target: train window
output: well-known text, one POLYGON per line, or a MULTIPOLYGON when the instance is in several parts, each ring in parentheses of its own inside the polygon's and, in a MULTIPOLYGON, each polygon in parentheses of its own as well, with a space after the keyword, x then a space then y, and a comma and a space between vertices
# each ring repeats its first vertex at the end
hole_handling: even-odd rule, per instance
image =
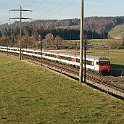
POLYGON ((86 64, 88 65, 92 65, 92 62, 88 60, 86 60, 86 64))
POLYGON ((77 59, 77 62, 80 63, 80 59, 77 59))
POLYGON ((99 62, 96 62, 96 65, 99 65, 99 62))
POLYGON ((99 65, 103 66, 110 65, 110 62, 108 61, 99 61, 99 65))

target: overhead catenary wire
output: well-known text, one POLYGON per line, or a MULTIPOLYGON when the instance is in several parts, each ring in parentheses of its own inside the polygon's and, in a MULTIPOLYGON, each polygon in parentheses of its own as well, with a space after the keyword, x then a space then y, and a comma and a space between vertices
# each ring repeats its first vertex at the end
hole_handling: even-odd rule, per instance
POLYGON ((38 2, 36 6, 34 6, 34 7, 33 9, 32 7, 33 11, 39 10, 41 7, 45 7, 45 3, 47 6, 47 1, 49 0, 45 0, 41 1, 39 4, 38 2))
MULTIPOLYGON (((44 6, 47 1, 48 0, 41 0, 43 1, 39 0, 41 1, 39 3, 35 2, 34 4, 34 0, 33 0, 31 4, 27 6, 24 7, 27 8, 32 8, 32 10, 33 12, 40 9, 40 8, 44 6), (35 7, 32 7, 33 6, 35 7)), ((28 16, 27 14, 26 16, 28 16)))
POLYGON ((65 5, 65 0, 63 0, 54 6, 53 8, 51 8, 45 12, 44 13, 41 13, 41 15, 40 16, 38 15, 39 13, 37 15, 35 15, 35 18, 36 18, 40 20, 40 19, 43 19, 46 18, 47 16, 52 15, 54 14, 55 15, 57 13, 63 10, 64 8, 69 7, 69 5, 72 3, 72 1, 68 1, 68 3, 66 3, 66 5, 65 5), (60 7, 58 8, 58 6, 60 7), (64 4, 64 5, 63 4, 64 4), (60 5, 61 5, 61 6, 60 5), (63 6, 62 5, 63 5, 63 6), (38 18, 37 17, 38 17, 38 18))
MULTIPOLYGON (((47 17, 52 17, 52 15, 58 15, 56 14, 61 12, 62 13, 64 9, 65 8, 69 7, 72 2, 72 0, 71 1, 67 0, 69 1, 61 0, 62 1, 57 0, 53 0, 53 2, 51 6, 47 6, 47 2, 50 0, 36 0, 38 1, 30 0, 25 0, 27 1, 22 0, 18 0, 18 3, 22 4, 23 8, 28 8, 32 9, 33 12, 32 15, 29 15, 35 20, 39 20, 43 19, 47 17), (40 12, 41 7, 43 11, 41 11, 40 12), (38 9, 39 11, 37 11, 38 9)), ((30 16, 26 13, 22 14, 27 17, 28 16, 30 16)), ((58 19, 60 18, 58 17, 57 17, 58 19)))
POLYGON ((23 11, 26 12, 31 12, 33 10, 22 9, 21 5, 20 8, 21 9, 17 9, 9 10, 10 11, 15 11, 19 12, 19 15, 21 15, 17 18, 9 18, 12 19, 19 19, 19 23, 20 31, 20 36, 19 34, 20 38, 19 44, 20 50, 19 59, 22 60, 22 50, 21 52, 22 46, 22 40, 21 42, 22 38, 22 21, 23 19, 27 20, 25 19, 29 19, 31 18, 26 18, 22 17, 22 13, 23 11))
MULTIPOLYGON (((16 0, 12 1, 10 5, 13 6, 20 6, 20 5, 25 9, 32 9, 33 13, 30 15, 26 14, 28 13, 23 13, 23 15, 27 17, 28 16, 30 16, 36 20, 38 18, 41 19, 48 17, 52 17, 52 15, 57 15, 58 17, 60 16, 56 14, 59 13, 65 8, 67 8, 63 6, 71 6, 69 5, 68 5, 68 1, 70 0, 64 1, 66 0, 16 0), (50 12, 47 12, 48 11, 50 12), (36 19, 35 18, 36 16, 36 19)), ((1 11, 1 20, 4 18, 5 21, 3 22, 3 20, 2 23, 7 23, 8 23, 8 19, 9 15, 8 10, 4 10, 4 12, 1 11)), ((55 16, 54 16, 55 18, 57 17, 55 16)), ((11 9, 10 7, 9 9, 11 9)), ((16 19, 15 21, 17 21, 16 19)))
MULTIPOLYGON (((68 6, 62 6, 62 7, 54 11, 51 11, 52 15, 54 15, 57 13, 57 15, 60 11, 61 13, 63 9, 64 10, 66 7, 70 7, 68 6)), ((48 14, 43 17, 43 19, 49 16, 50 15, 51 15, 50 13, 48 14)), ((71 5, 71 4, 72 3, 68 4, 71 5)))
MULTIPOLYGON (((51 12, 52 11, 56 8, 61 5, 66 1, 64 0, 63 0, 58 3, 53 5, 55 6, 49 9, 45 11, 47 12, 45 12, 41 13, 40 16, 39 15, 39 13, 36 14, 35 17, 39 16, 37 17, 41 17, 41 14, 43 16, 44 15, 51 12)), ((44 11, 46 8, 45 6, 44 11)))
POLYGON ((24 8, 29 8, 34 2, 35 4, 34 0, 20 0, 22 1, 21 4, 23 7, 24 8))
POLYGON ((39 3, 43 2, 41 0, 39 1, 40 0, 34 1, 36 0, 31 0, 26 6, 25 4, 25 8, 31 8, 36 5, 38 4, 39 6, 39 3))

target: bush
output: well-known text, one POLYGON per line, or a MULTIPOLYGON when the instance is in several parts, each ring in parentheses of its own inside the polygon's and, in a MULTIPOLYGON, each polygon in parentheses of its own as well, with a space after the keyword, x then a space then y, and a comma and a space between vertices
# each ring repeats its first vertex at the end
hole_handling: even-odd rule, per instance
POLYGON ((120 48, 123 49, 124 49, 124 37, 123 40, 122 40, 120 48))
POLYGON ((111 49, 117 49, 124 48, 124 40, 112 40, 114 41, 110 41, 105 44, 111 49))

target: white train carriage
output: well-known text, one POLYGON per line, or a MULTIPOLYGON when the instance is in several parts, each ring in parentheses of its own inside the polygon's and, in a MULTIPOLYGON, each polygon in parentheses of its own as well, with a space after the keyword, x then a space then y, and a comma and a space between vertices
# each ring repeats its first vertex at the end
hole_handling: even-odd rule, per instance
MULTIPOLYGON (((108 59, 104 57, 88 56, 86 58, 86 67, 89 71, 90 70, 97 72, 107 73, 109 74, 111 69, 110 64, 110 63, 109 59, 108 59)), ((79 67, 80 65, 80 56, 78 55, 70 55, 63 53, 55 53, 47 52, 43 52, 44 55, 43 56, 44 59, 44 56, 52 60, 53 60, 67 64, 73 65, 79 67)))
MULTIPOLYGON (((63 53, 59 53, 51 52, 42 51, 42 57, 43 59, 47 59, 53 61, 55 61, 66 64, 71 65, 78 67, 80 66, 80 56, 78 55, 70 55, 66 53, 67 54, 63 53)), ((110 63, 109 59, 108 59, 104 57, 103 58, 94 56, 87 56, 86 59, 86 67, 88 70, 92 70, 92 71, 105 73, 109 74, 111 70, 110 63)), ((40 56, 41 51, 39 50, 26 49, 22 49, 22 54, 35 57, 40 58, 41 58, 41 54, 40 56)), ((7 47, 9 48, 1 46, 0 45, 0 50, 3 51, 7 51, 8 48, 8 52, 16 53, 19 54, 19 48, 7 47)))

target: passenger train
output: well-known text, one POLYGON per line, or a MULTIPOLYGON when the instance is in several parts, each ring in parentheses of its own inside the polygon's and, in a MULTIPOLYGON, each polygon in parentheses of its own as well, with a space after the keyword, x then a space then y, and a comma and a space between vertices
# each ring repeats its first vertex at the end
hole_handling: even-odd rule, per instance
MULTIPOLYGON (((48 52, 42 51, 42 55, 40 55, 41 51, 39 50, 26 49, 22 49, 22 54, 25 55, 34 57, 39 58, 47 59, 52 61, 56 61, 62 63, 75 66, 79 68, 80 66, 80 56, 78 55, 68 55, 64 53, 62 53, 48 52)), ((109 75, 111 70, 110 61, 110 60, 104 57, 88 56, 86 58, 86 68, 89 70, 100 73, 104 75, 105 73, 105 75, 109 75)), ((13 53, 15 53, 19 54, 19 48, 7 47, 9 48, 1 46, 0 47, 0 51, 3 51, 8 52, 6 51, 13 53)))

